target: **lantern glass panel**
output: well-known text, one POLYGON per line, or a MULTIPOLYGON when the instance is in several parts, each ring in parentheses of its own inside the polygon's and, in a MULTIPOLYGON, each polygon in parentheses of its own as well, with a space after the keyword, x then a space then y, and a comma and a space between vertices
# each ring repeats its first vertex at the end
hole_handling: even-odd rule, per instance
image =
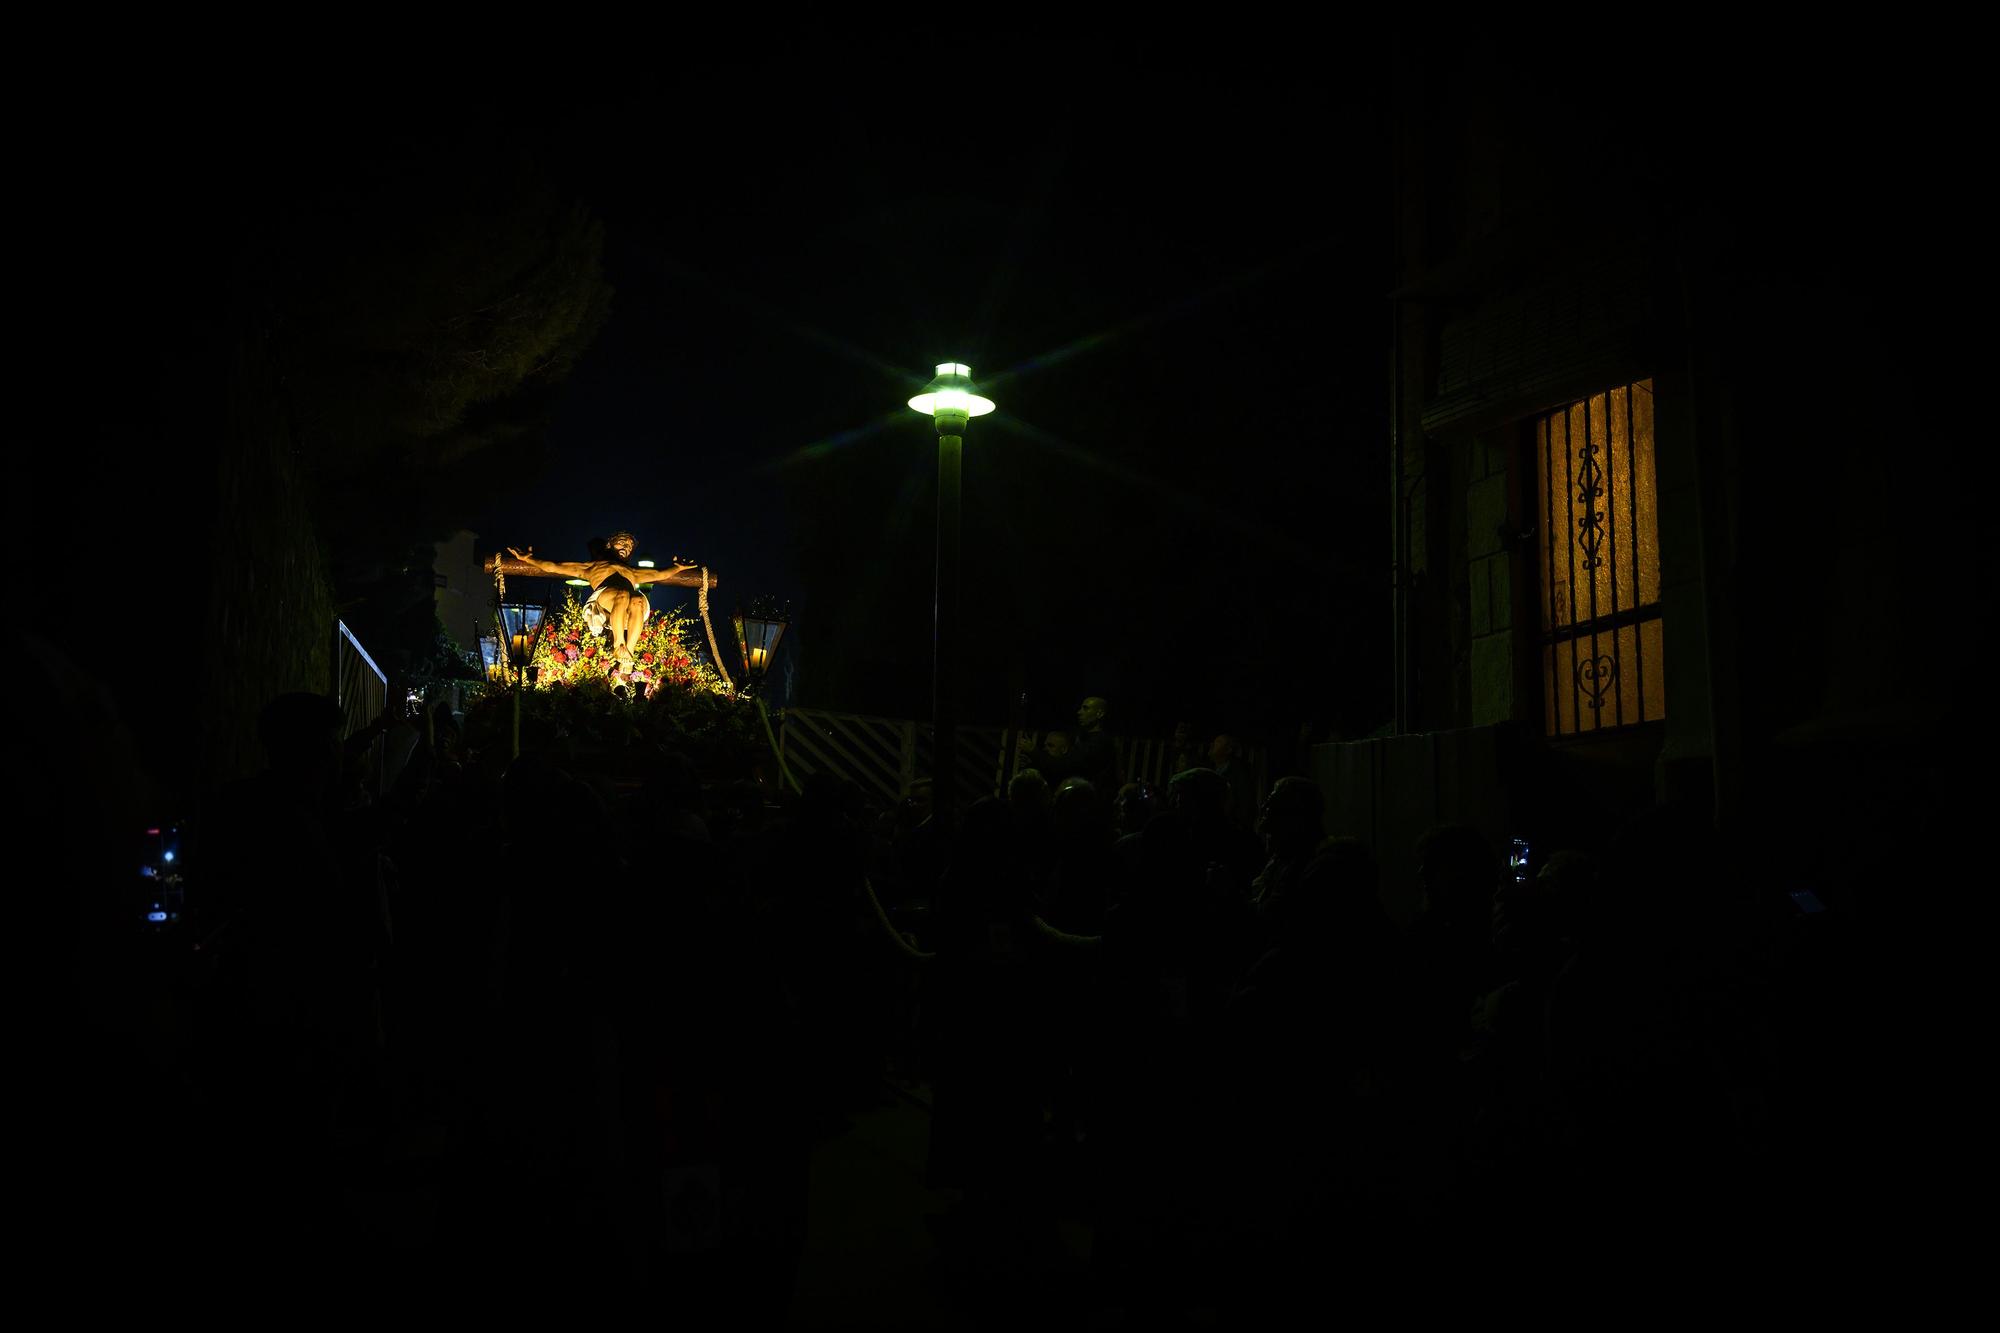
POLYGON ((500 608, 502 623, 504 650, 508 659, 515 667, 523 667, 529 662, 547 608, 534 604, 503 604, 500 608))
POLYGON ((738 616, 735 623, 744 660, 745 671, 755 676, 761 676, 769 667, 779 641, 788 624, 784 620, 743 616, 738 616))

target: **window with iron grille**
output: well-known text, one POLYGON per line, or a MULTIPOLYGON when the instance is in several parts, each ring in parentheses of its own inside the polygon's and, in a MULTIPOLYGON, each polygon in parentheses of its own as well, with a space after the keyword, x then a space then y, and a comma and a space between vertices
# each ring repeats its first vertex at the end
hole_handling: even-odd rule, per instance
POLYGON ((1648 379, 1610 389, 1553 411, 1535 422, 1541 565, 1540 587, 1545 731, 1550 735, 1572 735, 1662 718, 1665 704, 1652 381, 1648 379))

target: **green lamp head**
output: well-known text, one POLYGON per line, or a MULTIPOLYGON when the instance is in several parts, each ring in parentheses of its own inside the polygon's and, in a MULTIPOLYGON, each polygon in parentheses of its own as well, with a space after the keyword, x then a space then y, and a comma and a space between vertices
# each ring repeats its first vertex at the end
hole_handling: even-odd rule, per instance
POLYGON ((985 415, 995 410, 994 401, 976 394, 969 366, 956 362, 938 364, 934 377, 922 392, 908 401, 913 410, 934 417, 939 434, 960 434, 969 417, 985 415))

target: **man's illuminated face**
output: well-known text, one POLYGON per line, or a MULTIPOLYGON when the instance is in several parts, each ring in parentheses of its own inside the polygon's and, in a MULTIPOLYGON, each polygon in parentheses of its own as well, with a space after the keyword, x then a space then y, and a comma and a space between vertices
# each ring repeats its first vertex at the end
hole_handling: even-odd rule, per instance
POLYGON ((621 533, 611 539, 609 545, 610 549, 615 553, 620 560, 626 560, 630 558, 635 548, 634 540, 630 535, 621 533))

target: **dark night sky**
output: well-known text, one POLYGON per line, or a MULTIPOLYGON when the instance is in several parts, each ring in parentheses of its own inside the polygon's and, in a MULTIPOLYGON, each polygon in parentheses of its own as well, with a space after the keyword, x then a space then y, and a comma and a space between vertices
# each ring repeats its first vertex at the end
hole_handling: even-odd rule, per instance
MULTIPOLYGON (((798 701, 910 717, 929 715, 936 448, 930 424, 902 405, 940 360, 968 361, 1000 406, 968 439, 965 484, 965 720, 1002 721, 1017 667, 1035 723, 1059 724, 1086 692, 1110 696, 1115 730, 1162 735, 1178 719, 1289 739, 1302 718, 1365 733, 1389 715, 1387 429, 1392 244, 1385 77, 1379 55, 1327 56, 1276 80, 1263 63, 1050 58, 1025 46, 992 50, 950 90, 928 48, 847 45, 783 66, 711 67, 697 53, 591 95, 579 68, 543 85, 390 80, 379 86, 236 74, 148 101, 139 85, 34 150, 51 181, 48 345, 63 349, 47 401, 91 405, 91 437, 124 442, 152 461, 113 477, 98 520, 144 549, 201 552, 214 439, 223 431, 238 312, 342 255, 346 237, 314 212, 389 159, 422 169, 432 153, 531 159, 604 222, 611 316, 554 398, 541 464, 504 477, 497 501, 467 493, 455 518, 483 541, 580 558, 588 537, 631 527, 649 556, 705 559, 726 579, 719 610, 754 592, 791 598, 798 701)), ((31 547, 64 541, 64 513, 22 509, 31 547)), ((66 461, 58 450, 41 463, 54 486, 66 461)))
MULTIPOLYGON (((1302 720, 1365 735, 1390 715, 1388 410, 1394 249, 1388 113, 1390 40, 1332 43, 1256 29, 1249 49, 1154 52, 1118 41, 826 43, 757 49, 758 63, 718 67, 712 42, 632 51, 624 69, 542 54, 504 69, 470 60, 391 72, 378 60, 201 71, 145 59, 141 70, 96 69, 86 95, 21 136, 33 242, 21 255, 39 357, 22 385, 44 421, 23 429, 8 516, 23 551, 62 550, 83 525, 179 575, 135 596, 149 633, 181 633, 199 612, 202 568, 240 553, 214 549, 216 454, 246 405, 278 418, 284 385, 238 400, 231 369, 245 338, 291 352, 313 340, 264 318, 346 259, 339 223, 300 225, 326 197, 370 188, 369 163, 532 158, 604 222, 612 314, 553 401, 542 466, 504 472, 498 502, 468 494, 441 507, 484 539, 579 555, 588 536, 630 526, 654 556, 699 556, 724 577, 723 612, 751 592, 792 598, 799 701, 911 717, 928 715, 935 449, 929 424, 901 405, 938 360, 969 361, 1002 407, 967 442, 965 719, 1001 721, 1017 661, 1036 724, 1059 723, 1085 692, 1108 694, 1116 731, 1160 735, 1179 718, 1286 742, 1302 720)), ((1693 186, 1659 200, 1671 212, 1739 223, 1730 259, 1747 285, 1839 314, 1868 305, 1875 344, 1801 385, 1836 386, 1893 352, 1912 384, 1978 383, 1951 365, 1978 344, 1941 335, 1983 212, 1963 201, 1973 80, 1935 74, 1950 55, 1916 34, 1785 34, 1759 45, 1634 30, 1578 29, 1554 56, 1538 32, 1467 32, 1407 48, 1432 83, 1424 108, 1473 70, 1494 93, 1450 110, 1485 123, 1508 101, 1540 102, 1562 132, 1623 114, 1642 161, 1693 186)), ((203 666, 193 656, 134 709, 180 701, 203 666)), ((377 564, 404 561, 410 504, 377 564)), ((1786 345, 1782 317, 1741 336, 1786 345)), ((1946 444, 1964 432, 1947 422, 1920 435, 1946 444)), ((1789 478, 1773 474, 1746 493, 1779 494, 1789 478)), ((1752 464, 1782 452, 1760 439, 1752 464)))
POLYGON ((1385 711, 1388 176, 1380 87, 1335 70, 1299 84, 1102 66, 1016 70, 1005 91, 944 114, 919 84, 847 77, 751 81, 729 74, 592 106, 542 133, 551 163, 605 222, 614 313, 562 393, 542 472, 469 522, 486 544, 533 543, 540 554, 579 558, 587 537, 630 526, 650 556, 706 559, 736 595, 770 591, 792 599, 805 699, 910 716, 927 714, 935 455, 930 423, 901 406, 939 359, 967 360, 1001 406, 969 436, 965 495, 968 716, 996 720, 1004 713, 1009 659, 1018 656, 1035 715, 1055 722, 1087 691, 1108 693, 1129 728, 1293 726, 1301 714, 1365 730, 1385 711))

